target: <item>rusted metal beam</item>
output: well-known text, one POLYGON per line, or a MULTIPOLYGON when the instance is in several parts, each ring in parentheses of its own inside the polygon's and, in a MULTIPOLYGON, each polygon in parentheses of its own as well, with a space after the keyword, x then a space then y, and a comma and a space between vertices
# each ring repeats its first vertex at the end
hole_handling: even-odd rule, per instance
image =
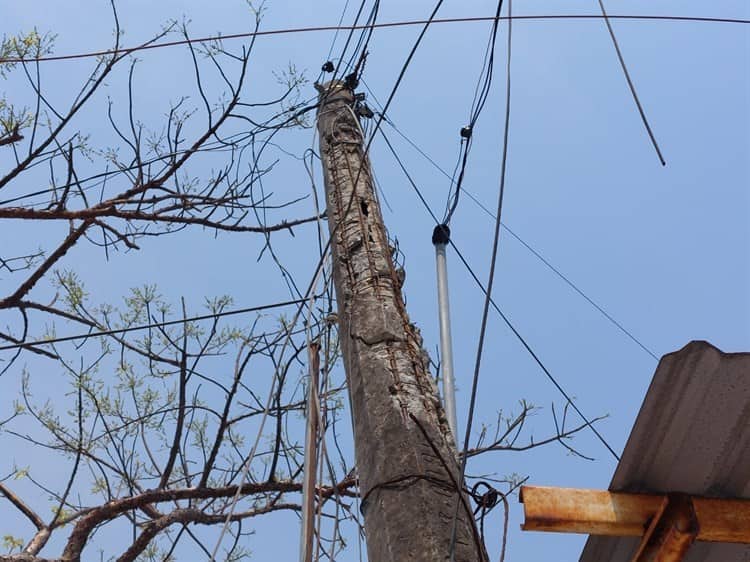
MULTIPOLYGON (((521 490, 520 500, 524 505, 525 520, 522 530, 577 533, 612 536, 643 536, 664 505, 666 495, 624 493, 594 490, 548 487, 524 486, 521 490)), ((693 496, 689 498, 693 508, 698 527, 696 539, 700 541, 741 543, 750 544, 750 499, 720 499, 693 496)))
POLYGON ((522 486, 519 500, 524 504, 525 523, 521 526, 523 530, 579 533, 614 536, 642 536, 648 522, 658 510, 663 499, 658 496, 610 493, 605 491, 563 488, 522 486))
POLYGON ((652 519, 631 562, 680 562, 685 556, 688 550, 695 540, 699 529, 691 496, 684 494, 668 494, 663 499, 659 510, 652 519))

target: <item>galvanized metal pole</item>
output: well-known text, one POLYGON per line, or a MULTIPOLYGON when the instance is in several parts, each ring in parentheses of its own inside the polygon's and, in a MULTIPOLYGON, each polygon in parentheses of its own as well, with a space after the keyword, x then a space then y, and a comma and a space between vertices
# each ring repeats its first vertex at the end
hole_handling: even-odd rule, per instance
POLYGON ((458 441, 457 421, 455 395, 455 386, 449 299, 447 269, 446 247, 450 239, 450 230, 447 224, 436 225, 432 235, 432 241, 435 247, 436 259, 440 338, 441 359, 440 364, 442 370, 444 407, 450 428, 453 435, 454 441, 458 441))

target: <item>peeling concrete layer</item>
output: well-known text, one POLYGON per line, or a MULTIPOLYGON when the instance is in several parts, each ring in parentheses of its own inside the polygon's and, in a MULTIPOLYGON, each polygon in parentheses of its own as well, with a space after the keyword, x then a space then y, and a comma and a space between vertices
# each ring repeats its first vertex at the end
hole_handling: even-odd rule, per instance
POLYGON ((426 367, 419 332, 409 321, 401 292, 402 279, 393 266, 388 239, 375 195, 359 122, 351 109, 352 93, 336 84, 322 85, 318 125, 326 191, 328 224, 332 239, 333 274, 336 291, 341 345, 347 374, 355 438, 355 448, 370 562, 431 562, 448 560, 450 534, 456 502, 460 500, 455 562, 482 562, 487 556, 479 540, 466 496, 457 494, 459 471, 455 456, 455 447, 433 380, 426 367))

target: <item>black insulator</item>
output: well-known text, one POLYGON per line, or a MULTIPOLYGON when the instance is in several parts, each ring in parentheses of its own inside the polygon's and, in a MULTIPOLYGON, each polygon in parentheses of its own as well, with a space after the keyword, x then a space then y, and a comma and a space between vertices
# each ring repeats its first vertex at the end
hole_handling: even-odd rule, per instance
POLYGON ((356 89, 359 84, 359 79, 355 73, 351 73, 345 77, 344 82, 347 88, 352 91, 356 89))
POLYGON ((321 70, 328 73, 333 72, 335 68, 334 69, 334 64, 330 61, 326 61, 322 66, 321 70))
POLYGON ((461 128, 460 132, 460 136, 463 138, 468 139, 472 136, 472 127, 470 126, 466 126, 461 128))
POLYGON ((370 119, 374 117, 374 113, 365 103, 359 102, 356 107, 356 111, 357 115, 365 118, 370 119))
POLYGON ((366 96, 365 92, 355 93, 354 98, 355 100, 360 102, 365 100, 366 96))
POLYGON ((450 227, 446 224, 439 224, 434 228, 432 236, 432 242, 435 246, 439 244, 446 245, 450 240, 450 227))

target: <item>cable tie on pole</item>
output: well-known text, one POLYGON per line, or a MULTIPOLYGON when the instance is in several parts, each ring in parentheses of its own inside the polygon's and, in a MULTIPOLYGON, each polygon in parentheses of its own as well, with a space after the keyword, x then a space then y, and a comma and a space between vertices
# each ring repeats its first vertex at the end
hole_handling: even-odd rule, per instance
POLYGON ((448 225, 444 223, 435 226, 432 236, 432 243, 435 245, 447 245, 450 241, 450 229, 448 225))

